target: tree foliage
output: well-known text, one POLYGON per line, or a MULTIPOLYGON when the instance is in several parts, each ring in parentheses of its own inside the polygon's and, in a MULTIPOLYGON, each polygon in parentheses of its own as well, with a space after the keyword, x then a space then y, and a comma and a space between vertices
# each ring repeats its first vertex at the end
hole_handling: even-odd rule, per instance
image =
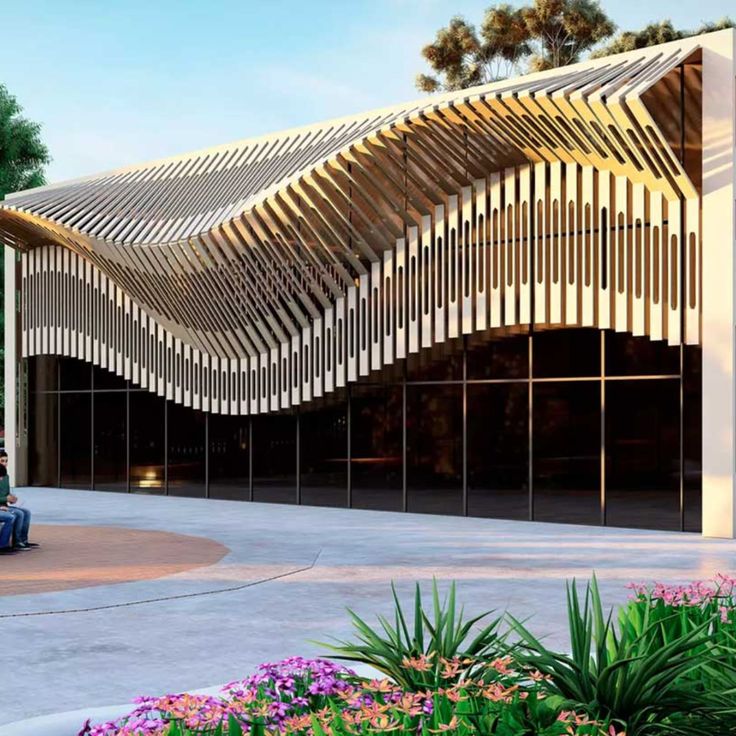
POLYGON ((595 58, 634 50, 705 33, 736 27, 736 22, 729 17, 713 22, 705 22, 695 29, 676 29, 669 19, 653 22, 638 31, 622 31, 605 46, 599 45, 614 35, 616 27, 596 0, 532 0, 531 4, 516 8, 506 4, 495 5, 486 10, 479 31, 461 16, 454 16, 448 25, 437 32, 434 42, 424 47, 421 52, 434 74, 419 74, 416 79, 417 88, 424 92, 453 91, 502 79, 523 71, 540 71, 575 63, 586 53, 595 58))
POLYGON ((421 54, 427 60, 437 76, 421 74, 417 76, 417 85, 420 90, 428 92, 456 90, 493 81, 508 76, 523 57, 530 53, 529 33, 521 11, 505 3, 488 9, 485 14, 479 35, 473 25, 460 16, 453 17, 447 27, 438 31, 434 42, 424 47, 421 54))
POLYGON ((5 86, 0 83, 0 199, 13 192, 38 186, 45 183, 43 170, 45 165, 49 163, 50 157, 46 146, 42 143, 39 124, 29 120, 22 115, 22 108, 15 97, 11 95, 5 86))
POLYGON ((504 4, 491 7, 486 11, 479 32, 461 16, 455 16, 446 27, 439 30, 433 43, 424 47, 422 55, 432 68, 434 75, 419 74, 416 85, 423 91, 455 90, 504 78, 517 71, 524 61, 533 70, 542 70, 573 63, 594 46, 612 35, 616 28, 596 0, 534 0, 530 5, 517 8, 504 4))
POLYGON ((676 29, 669 19, 649 24, 639 31, 624 31, 619 34, 607 45, 595 51, 591 56, 595 59, 613 54, 626 52, 705 33, 736 27, 736 22, 727 16, 720 20, 715 22, 707 22, 692 30, 676 29))
MULTIPOLYGON (((23 110, 15 97, 11 95, 5 86, 0 83, 0 201, 9 193, 38 186, 45 184, 44 167, 50 160, 49 151, 41 140, 40 125, 25 118, 22 114, 23 110)), ((2 243, 0 243, 0 359, 4 357, 4 311, 1 307, 4 283, 4 260, 2 243)), ((4 408, 4 393, 0 380, 0 409, 4 408)))
POLYGON ((535 0, 532 5, 521 10, 531 37, 535 40, 535 51, 530 60, 530 69, 537 71, 564 66, 578 61, 583 53, 588 51, 594 46, 612 35, 616 26, 595 0, 535 0))

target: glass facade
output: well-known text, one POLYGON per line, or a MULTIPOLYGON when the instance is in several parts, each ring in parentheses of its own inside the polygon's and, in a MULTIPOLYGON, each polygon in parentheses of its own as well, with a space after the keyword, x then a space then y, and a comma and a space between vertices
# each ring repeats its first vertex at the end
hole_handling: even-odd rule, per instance
POLYGON ((295 411, 245 417, 222 416, 194 411, 137 388, 104 370, 71 359, 37 358, 27 360, 30 394, 28 398, 30 471, 32 484, 268 502, 677 530, 700 531, 701 498, 701 354, 698 346, 672 347, 640 337, 590 329, 564 329, 533 332, 489 333, 447 342, 325 398, 307 403, 295 411))

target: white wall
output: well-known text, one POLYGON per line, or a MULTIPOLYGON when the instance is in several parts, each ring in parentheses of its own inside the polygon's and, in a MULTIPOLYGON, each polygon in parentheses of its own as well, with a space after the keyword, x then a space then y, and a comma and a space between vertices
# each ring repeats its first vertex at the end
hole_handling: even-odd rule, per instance
POLYGON ((729 30, 709 35, 704 41, 703 56, 703 205, 702 214, 703 270, 702 296, 703 392, 703 535, 732 538, 736 536, 736 493, 734 456, 736 452, 736 349, 735 340, 736 318, 734 298, 736 279, 734 256, 734 144, 736 72, 734 67, 736 31, 729 30))

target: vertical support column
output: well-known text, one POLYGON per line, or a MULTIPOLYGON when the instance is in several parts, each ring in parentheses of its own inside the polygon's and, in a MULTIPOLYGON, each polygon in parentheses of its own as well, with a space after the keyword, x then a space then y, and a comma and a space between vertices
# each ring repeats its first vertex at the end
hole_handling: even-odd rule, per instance
POLYGON ((4 250, 4 269, 5 273, 4 292, 5 327, 4 342, 5 446, 10 456, 9 468, 10 482, 12 486, 27 484, 27 453, 25 428, 23 422, 25 414, 22 410, 25 402, 25 383, 23 379, 22 355, 20 350, 21 322, 21 315, 18 309, 17 290, 19 288, 18 267, 15 250, 6 246, 4 250))
POLYGON ((703 264, 702 276, 703 414, 703 466, 702 470, 703 512, 702 523, 704 536, 732 538, 736 536, 736 480, 734 463, 736 456, 736 316, 734 299, 736 278, 734 203, 736 173, 734 169, 736 96, 736 31, 726 30, 708 35, 703 44, 703 187, 702 206, 703 264))

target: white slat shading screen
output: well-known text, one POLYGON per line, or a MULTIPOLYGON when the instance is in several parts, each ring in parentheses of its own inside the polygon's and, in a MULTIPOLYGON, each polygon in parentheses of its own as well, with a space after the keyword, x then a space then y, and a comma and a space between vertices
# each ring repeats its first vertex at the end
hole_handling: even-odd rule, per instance
POLYGON ((698 46, 690 39, 336 121, 14 195, 0 205, 0 239, 22 251, 22 354, 59 354, 93 362, 175 402, 206 411, 235 414, 276 411, 312 400, 417 352, 462 335, 522 325, 599 327, 680 343, 700 341, 700 198, 686 161, 699 133, 680 103, 697 106, 698 46))

